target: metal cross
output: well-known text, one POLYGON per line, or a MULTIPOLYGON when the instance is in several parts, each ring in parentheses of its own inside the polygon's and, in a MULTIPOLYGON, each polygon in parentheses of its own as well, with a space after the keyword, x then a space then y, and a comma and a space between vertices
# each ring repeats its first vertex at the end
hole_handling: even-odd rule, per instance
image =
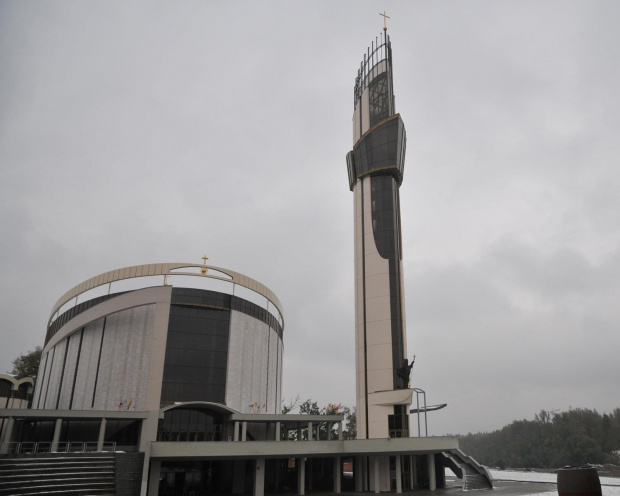
POLYGON ((386 15, 385 11, 382 13, 380 13, 378 14, 384 18, 384 26, 383 28, 385 32, 387 29, 386 19, 391 17, 386 15))
POLYGON ((208 259, 208 258, 206 255, 202 257, 203 263, 204 264, 206 264, 206 262, 208 259))

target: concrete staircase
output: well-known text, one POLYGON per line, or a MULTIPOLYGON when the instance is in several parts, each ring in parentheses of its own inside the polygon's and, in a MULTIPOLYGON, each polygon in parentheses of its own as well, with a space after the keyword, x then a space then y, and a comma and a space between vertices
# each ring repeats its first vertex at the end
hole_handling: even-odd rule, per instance
POLYGON ((90 456, 73 456, 69 454, 36 454, 4 456, 0 458, 0 496, 61 495, 95 495, 104 496, 116 494, 115 483, 115 476, 116 466, 114 454, 97 453, 90 456))
POLYGON ((454 450, 447 452, 443 452, 445 466, 451 469, 463 483, 462 490, 476 490, 493 489, 493 478, 487 468, 477 462, 477 461, 460 450, 454 450))

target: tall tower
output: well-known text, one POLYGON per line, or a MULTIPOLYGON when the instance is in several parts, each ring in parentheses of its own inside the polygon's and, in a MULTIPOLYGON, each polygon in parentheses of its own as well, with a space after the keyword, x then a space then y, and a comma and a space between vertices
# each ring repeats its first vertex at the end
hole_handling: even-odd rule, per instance
POLYGON ((358 439, 397 437, 408 437, 408 412, 412 396, 409 381, 410 366, 406 358, 407 353, 404 306, 399 188, 403 180, 406 140, 404 124, 399 114, 395 113, 395 99, 393 93, 392 51, 389 37, 385 31, 367 50, 359 70, 354 87, 353 149, 346 155, 350 189, 354 194, 355 246, 356 387, 358 439))

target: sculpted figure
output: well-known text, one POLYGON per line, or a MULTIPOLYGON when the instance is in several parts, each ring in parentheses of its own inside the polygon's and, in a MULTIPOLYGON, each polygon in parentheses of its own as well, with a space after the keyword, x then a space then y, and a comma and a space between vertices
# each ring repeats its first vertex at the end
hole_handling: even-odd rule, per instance
POLYGON ((397 371, 397 375, 402 379, 403 383, 402 388, 408 388, 410 379, 411 370, 415 361, 415 356, 410 365, 406 357, 402 365, 397 371))

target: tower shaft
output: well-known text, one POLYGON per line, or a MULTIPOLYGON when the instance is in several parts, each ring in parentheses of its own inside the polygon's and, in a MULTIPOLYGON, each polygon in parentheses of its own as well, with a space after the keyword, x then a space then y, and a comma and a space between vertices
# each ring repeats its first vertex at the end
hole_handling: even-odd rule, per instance
POLYGON ((369 48, 359 69, 354 91, 353 150, 346 155, 350 189, 354 192, 355 252, 356 391, 358 428, 358 438, 408 437, 408 411, 411 400, 406 363, 407 353, 404 304, 399 187, 403 178, 406 138, 405 128, 400 115, 395 113, 394 105, 391 46, 388 35, 384 34, 369 48))

